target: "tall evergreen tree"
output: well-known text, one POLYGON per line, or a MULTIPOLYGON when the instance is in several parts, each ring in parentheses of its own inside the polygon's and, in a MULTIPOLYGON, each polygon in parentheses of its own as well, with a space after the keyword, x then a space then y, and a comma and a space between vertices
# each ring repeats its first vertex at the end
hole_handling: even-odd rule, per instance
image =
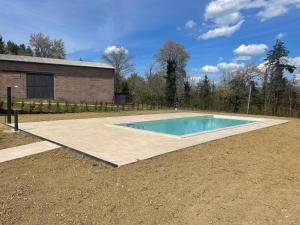
POLYGON ((167 63, 167 68, 166 83, 166 87, 165 94, 167 102, 168 105, 173 106, 176 98, 176 62, 173 60, 169 60, 167 63))
POLYGON ((265 60, 265 65, 267 66, 265 82, 264 87, 266 94, 265 93, 266 100, 266 104, 268 101, 271 105, 273 114, 276 114, 278 110, 278 106, 282 103, 283 97, 287 84, 287 80, 285 76, 284 77, 284 72, 287 71, 291 73, 295 70, 295 67, 289 64, 287 58, 289 54, 289 50, 285 46, 284 42, 281 40, 277 40, 275 44, 272 49, 268 52, 267 57, 265 60))

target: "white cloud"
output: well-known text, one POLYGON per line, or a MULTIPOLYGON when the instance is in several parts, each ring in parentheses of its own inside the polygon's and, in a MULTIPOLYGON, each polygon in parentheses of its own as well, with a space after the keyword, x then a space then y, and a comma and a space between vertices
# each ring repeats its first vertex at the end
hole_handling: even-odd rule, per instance
POLYGON ((126 53, 124 54, 128 54, 129 51, 127 51, 129 50, 123 47, 112 46, 108 46, 105 50, 104 53, 108 54, 113 52, 117 53, 123 51, 126 53))
POLYGON ((237 29, 230 30, 230 35, 227 33, 225 27, 228 31, 229 26, 233 24, 239 24, 239 22, 243 21, 243 17, 242 13, 247 10, 252 13, 254 12, 259 18, 263 21, 282 15, 288 12, 290 8, 295 7, 299 7, 300 0, 212 0, 206 7, 204 17, 206 21, 212 22, 218 27, 213 30, 211 30, 206 33, 201 35, 202 36, 206 39, 213 37, 226 36, 230 36, 235 32, 240 28, 242 24, 241 23, 237 29))
POLYGON ((261 11, 259 11, 257 15, 261 18, 262 21, 264 21, 284 14, 288 12, 288 11, 291 7, 296 6, 300 3, 300 0, 274 0, 270 1, 265 1, 265 5, 261 11))
POLYGON ((295 75, 295 79, 298 81, 300 81, 300 73, 295 75))
POLYGON ((244 44, 238 47, 238 48, 234 50, 234 54, 241 56, 253 56, 260 55, 264 54, 268 46, 264 44, 258 44, 244 45, 244 44))
POLYGON ((275 6, 270 6, 266 8, 258 13, 258 16, 260 16, 262 21, 264 21, 273 17, 275 17, 286 13, 288 10, 285 6, 279 5, 280 6, 273 5, 275 6))
POLYGON ((218 67, 214 66, 206 65, 202 67, 201 70, 202 72, 207 73, 218 73, 219 71, 218 67))
POLYGON ((185 25, 185 28, 190 29, 194 28, 197 24, 194 20, 188 20, 185 25))
POLYGON ((252 59, 252 57, 250 56, 238 56, 234 58, 233 61, 248 61, 252 59))
POLYGON ((266 66, 265 63, 267 62, 263 62, 257 66, 257 69, 261 71, 263 74, 266 70, 266 66))
POLYGON ((222 36, 229 37, 238 30, 239 30, 244 21, 245 20, 243 20, 238 23, 232 26, 224 26, 216 28, 205 33, 200 35, 199 38, 205 40, 212 38, 220 37, 222 36))
POLYGON ((216 17, 214 20, 215 23, 219 25, 225 26, 227 25, 234 24, 242 20, 243 19, 242 15, 238 12, 234 12, 220 17, 216 17))
POLYGON ((198 76, 190 76, 189 79, 191 83, 197 83, 202 80, 202 77, 198 76))
POLYGON ((245 66, 245 64, 241 63, 243 64, 233 63, 228 63, 222 62, 224 63, 220 63, 217 65, 220 70, 231 71, 237 71, 243 69, 245 66))

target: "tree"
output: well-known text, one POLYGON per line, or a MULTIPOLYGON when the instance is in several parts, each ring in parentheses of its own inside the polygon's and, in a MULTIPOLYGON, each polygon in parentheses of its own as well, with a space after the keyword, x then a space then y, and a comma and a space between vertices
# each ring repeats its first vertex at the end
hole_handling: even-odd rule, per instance
POLYGON ((2 36, 0 34, 0 54, 5 54, 6 52, 6 48, 5 43, 2 36))
POLYGON ((4 54, 19 55, 25 55, 32 56, 33 54, 33 53, 29 46, 24 45, 26 44, 21 44, 19 45, 12 41, 8 41, 6 44, 2 37, 0 34, 0 54, 4 54))
POLYGON ((166 78, 166 88, 165 92, 167 103, 173 105, 176 98, 177 89, 178 82, 183 82, 186 75, 185 67, 187 62, 189 58, 189 55, 185 49, 183 45, 180 44, 173 41, 167 41, 157 54, 155 56, 156 61, 160 64, 162 73, 166 73, 165 80, 166 78))
POLYGON ((272 112, 274 116, 278 110, 278 106, 282 103, 282 99, 287 85, 287 80, 284 76, 285 71, 292 73, 296 68, 288 63, 288 58, 289 50, 285 46, 284 42, 281 40, 277 40, 275 44, 272 49, 268 52, 267 57, 265 61, 266 68, 267 66, 264 84, 266 103, 269 101, 272 107, 272 112))
POLYGON ((206 74, 204 78, 204 79, 199 82, 199 87, 198 96, 200 99, 204 108, 204 109, 208 109, 210 105, 211 101, 212 93, 212 88, 210 82, 206 74))
POLYGON ((64 43, 62 39, 55 39, 52 41, 51 54, 51 58, 65 59, 66 53, 65 55, 65 50, 64 43))
POLYGON ((128 88, 129 86, 129 92, 132 97, 133 102, 134 101, 136 101, 140 100, 142 93, 144 93, 146 88, 146 85, 144 77, 140 76, 137 75, 139 74, 134 73, 130 75, 131 76, 127 78, 128 88))
POLYGON ((33 56, 33 52, 29 46, 26 47, 25 44, 20 44, 19 47, 18 51, 18 55, 33 56))
POLYGON ((9 54, 14 55, 18 55, 19 50, 19 46, 15 43, 12 41, 8 41, 6 45, 6 52, 9 54))
POLYGON ((162 74, 160 70, 157 68, 156 64, 151 64, 149 67, 148 71, 145 74, 146 87, 145 92, 144 92, 146 96, 151 97, 152 100, 162 102, 164 99, 165 101, 165 88, 166 84, 164 74, 162 74))
POLYGON ((122 88, 122 81, 127 74, 134 71, 134 66, 131 62, 131 61, 133 57, 129 54, 128 50, 123 47, 109 46, 104 52, 102 56, 102 60, 107 63, 111 65, 115 68, 115 90, 116 92, 120 92, 122 88))
POLYGON ((184 83, 184 102, 186 105, 190 105, 191 95, 191 87, 190 83, 188 79, 186 79, 184 83))
POLYGON ((239 112, 240 108, 242 104, 245 100, 247 95, 246 84, 243 74, 239 73, 238 73, 233 76, 232 80, 229 81, 229 88, 230 92, 229 97, 229 102, 233 107, 233 112, 239 112))
POLYGON ((176 62, 171 60, 167 62, 167 69, 166 82, 166 86, 165 93, 167 104, 170 106, 174 105, 176 96, 176 62))
POLYGON ((30 40, 29 40, 31 48, 33 49, 34 53, 35 56, 40 57, 51 58, 55 58, 64 59, 66 54, 65 55, 65 50, 64 43, 62 39, 56 40, 58 39, 51 40, 49 36, 45 35, 42 33, 35 33, 30 35, 30 40))

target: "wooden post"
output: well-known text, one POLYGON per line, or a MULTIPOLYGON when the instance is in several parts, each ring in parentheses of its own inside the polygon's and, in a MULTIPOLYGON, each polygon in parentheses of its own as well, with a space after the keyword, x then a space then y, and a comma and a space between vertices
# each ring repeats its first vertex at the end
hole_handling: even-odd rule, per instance
POLYGON ((18 112, 16 109, 14 112, 14 121, 15 127, 14 125, 14 130, 17 131, 19 130, 18 123, 18 112))
POLYGON ((7 123, 10 124, 11 122, 11 105, 12 101, 11 96, 11 87, 7 87, 7 123))

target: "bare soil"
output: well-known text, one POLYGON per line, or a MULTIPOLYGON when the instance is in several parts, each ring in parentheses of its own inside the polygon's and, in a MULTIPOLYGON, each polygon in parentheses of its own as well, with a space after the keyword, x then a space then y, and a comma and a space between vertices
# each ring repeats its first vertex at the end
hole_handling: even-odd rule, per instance
POLYGON ((286 124, 242 134, 174 152, 118 168, 111 168, 67 150, 60 149, 0 164, 0 224, 96 224, 111 225, 118 224, 125 225, 146 224, 191 225, 195 224, 234 225, 296 225, 300 224, 300 120, 293 120, 286 124))
POLYGON ((3 149, 23 145, 33 143, 39 141, 41 140, 31 135, 28 135, 22 132, 13 132, 13 128, 12 128, 0 123, 0 152, 2 148, 3 149))

